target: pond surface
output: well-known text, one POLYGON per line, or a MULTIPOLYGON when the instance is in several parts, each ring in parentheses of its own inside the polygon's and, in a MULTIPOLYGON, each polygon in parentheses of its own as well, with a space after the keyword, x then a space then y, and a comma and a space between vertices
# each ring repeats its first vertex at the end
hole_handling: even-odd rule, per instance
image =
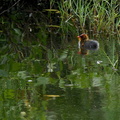
MULTIPOLYGON (((119 49, 120 43, 119 45, 118 39, 113 36, 105 37, 106 42, 100 37, 97 38, 100 43, 100 49, 94 52, 90 51, 88 56, 82 56, 77 54, 77 47, 70 44, 67 48, 58 50, 50 49, 47 52, 47 59, 41 55, 40 58, 27 58, 21 62, 10 61, 4 66, 5 70, 1 70, 0 91, 0 119, 3 120, 120 120, 120 88, 119 57, 120 59, 119 49), (6 70, 8 68, 10 72, 6 70)), ((33 51, 36 51, 36 47, 39 45, 33 46, 33 51)))

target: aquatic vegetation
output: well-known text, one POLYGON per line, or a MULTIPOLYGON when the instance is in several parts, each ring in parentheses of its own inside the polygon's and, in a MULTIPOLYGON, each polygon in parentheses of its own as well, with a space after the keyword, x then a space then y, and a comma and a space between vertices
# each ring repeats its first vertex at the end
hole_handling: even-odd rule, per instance
MULTIPOLYGON (((55 76, 58 81, 66 76, 66 74, 70 74, 70 71, 77 68, 77 65, 80 64, 78 59, 77 52, 77 40, 76 36, 82 33, 87 33, 91 38, 96 39, 100 42, 101 49, 95 53, 90 50, 90 55, 95 54, 94 58, 99 51, 101 52, 97 56, 104 55, 110 64, 115 69, 119 69, 119 49, 118 51, 119 45, 119 38, 118 34, 119 30, 119 23, 118 16, 119 18, 118 4, 117 0, 109 2, 110 1, 89 1, 75 0, 71 1, 71 0, 67 1, 65 0, 57 2, 53 0, 49 2, 49 6, 48 3, 40 4, 43 10, 29 12, 25 11, 19 11, 16 15, 11 9, 11 14, 9 14, 9 18, 5 18, 3 12, 0 20, 1 25, 0 28, 0 35, 1 49, 0 53, 1 55, 0 59, 1 65, 1 76, 7 76, 9 72, 17 71, 17 70, 21 71, 25 71, 31 73, 35 76, 41 75, 43 77, 55 76), (108 35, 115 38, 107 38, 108 35), (8 22, 10 18, 11 22, 8 22), (54 75, 50 74, 54 73, 54 75)), ((87 42, 85 46, 88 47, 89 42, 87 42)), ((97 62, 98 61, 103 61, 96 58, 95 58, 97 62)), ((93 59, 89 57, 85 59, 93 59)), ((86 55, 89 50, 86 51, 86 55)), ((26 10, 27 8, 23 8, 26 10)))
POLYGON ((101 120, 108 119, 119 119, 119 115, 120 91, 120 50, 119 31, 120 25, 119 16, 119 0, 62 0, 58 1, 54 0, 40 0, 36 1, 14 0, 1 0, 3 4, 0 8, 1 12, 0 13, 0 66, 0 105, 1 103, 0 112, 0 119, 12 120, 16 119, 18 120, 25 119, 39 119, 43 120, 56 119, 60 120, 65 119, 86 119, 84 120, 96 119, 100 116, 101 120), (87 56, 82 56, 78 54, 78 49, 83 51, 87 56), (89 36, 86 39, 86 34, 89 36), (77 40, 77 35, 80 35, 77 40), (89 41, 89 38, 94 39, 89 41), (82 44, 82 49, 80 48, 82 44), (99 42, 93 41, 96 40, 99 42), (87 48, 87 50, 83 48, 87 48))

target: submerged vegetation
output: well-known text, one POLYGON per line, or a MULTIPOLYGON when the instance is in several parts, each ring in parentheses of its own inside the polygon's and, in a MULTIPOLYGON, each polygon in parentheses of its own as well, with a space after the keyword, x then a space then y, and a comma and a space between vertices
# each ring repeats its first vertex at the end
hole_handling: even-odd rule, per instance
MULTIPOLYGON (((41 114, 41 119, 45 120, 44 116, 47 104, 48 97, 47 94, 59 94, 53 97, 59 97, 59 95, 68 95, 66 99, 69 101, 69 94, 68 89, 74 89, 79 88, 83 93, 78 98, 82 96, 90 98, 88 109, 92 108, 93 99, 90 97, 95 94, 91 92, 95 89, 99 90, 99 86, 101 87, 100 92, 101 93, 100 98, 103 94, 107 96, 104 97, 105 101, 101 104, 106 104, 106 106, 102 109, 106 110, 110 107, 118 103, 108 104, 106 101, 110 101, 114 96, 115 90, 112 91, 111 89, 119 88, 120 82, 119 83, 120 75, 120 49, 120 35, 120 7, 119 0, 50 0, 35 0, 31 1, 19 0, 2 0, 3 5, 0 8, 0 77, 0 89, 2 89, 0 96, 0 100, 4 102, 7 98, 12 105, 11 101, 14 99, 18 102, 19 106, 15 107, 7 112, 12 113, 14 108, 15 113, 21 112, 22 118, 28 114, 20 111, 29 111, 28 119, 36 119, 33 114, 41 114), (91 51, 88 56, 82 56, 77 54, 78 50, 77 42, 77 36, 83 33, 88 34, 90 38, 96 39, 100 44, 100 48, 97 52, 91 51), (28 104, 30 104, 32 103, 34 107, 31 108, 28 104), (22 108, 23 104, 25 104, 26 108, 22 108), (37 111, 39 106, 41 112, 37 111), (36 100, 40 99, 40 103, 36 100), (22 102, 18 99, 23 100, 22 102)), ((4 113, 9 105, 7 103, 5 107, 1 107, 1 109, 4 113)), ((56 101, 61 104, 61 100, 56 101)), ((68 107, 66 111, 70 109, 68 107)), ((8 119, 9 114, 6 118, 8 119)), ((118 91, 117 95, 119 96, 118 91)), ((76 92, 76 94, 80 92, 76 92)), ((81 106, 81 102, 79 105, 81 106)), ((0 112, 0 116, 2 115, 0 112)))

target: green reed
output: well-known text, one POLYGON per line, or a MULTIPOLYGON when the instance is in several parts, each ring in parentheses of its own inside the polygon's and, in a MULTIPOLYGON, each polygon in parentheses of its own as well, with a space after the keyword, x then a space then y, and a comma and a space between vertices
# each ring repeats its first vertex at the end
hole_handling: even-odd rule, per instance
MULTIPOLYGON (((48 59, 46 54, 50 54, 48 49, 56 50, 56 55, 58 50, 54 49, 55 48, 59 49, 63 47, 60 46, 64 46, 66 49, 70 46, 69 45, 73 47, 73 45, 69 42, 69 39, 75 41, 77 41, 75 37, 80 34, 83 33, 87 33, 89 34, 91 32, 93 36, 100 33, 109 34, 116 32, 118 32, 120 22, 118 18, 120 17, 118 13, 119 5, 118 7, 119 3, 118 0, 111 0, 111 2, 108 2, 108 0, 100 0, 96 1, 92 0, 88 1, 78 0, 62 0, 58 2, 54 1, 56 0, 51 0, 49 8, 47 7, 42 11, 37 11, 33 12, 32 16, 27 18, 28 21, 26 21, 23 14, 29 14, 27 13, 23 13, 14 15, 10 15, 11 20, 12 22, 11 23, 4 18, 0 18, 1 24, 1 37, 4 37, 6 43, 8 41, 10 42, 1 51, 2 56, 4 54, 8 52, 5 51, 10 51, 9 55, 14 56, 13 58, 17 61, 22 60, 27 57, 33 58, 36 59, 48 59), (23 18, 19 21, 18 18, 23 18), (59 23, 56 22, 58 19, 59 23), (23 29, 23 25, 24 23, 24 27, 23 29), (65 44, 65 43, 69 43, 69 44, 65 44)), ((115 41, 109 46, 108 46, 111 51, 110 56, 106 55, 106 51, 104 51, 106 56, 110 62, 113 67, 118 63, 118 58, 114 53, 116 46, 115 47, 116 42, 115 41)), ((6 56, 2 57, 9 59, 7 54, 6 56)), ((57 61, 59 61, 56 56, 55 59, 57 61)), ((75 43, 76 47, 77 47, 77 42, 75 43)), ((52 63, 51 59, 47 61, 49 61, 52 63)), ((70 58, 72 58, 72 55, 70 55, 70 58)), ((118 42, 120 46, 120 42, 118 41, 118 42)), ((117 50, 120 47, 118 46, 117 50)), ((54 63, 54 59, 53 62, 54 63)))
MULTIPOLYGON (((61 16, 62 20, 61 21, 61 25, 65 25, 62 23, 65 22, 67 23, 65 24, 70 24, 70 25, 79 29, 83 32, 85 32, 86 28, 88 30, 93 30, 93 31, 98 33, 99 32, 105 31, 109 32, 109 28, 111 32, 118 31, 119 25, 120 22, 118 18, 120 17, 118 9, 119 5, 119 4, 118 0, 111 0, 111 2, 107 1, 109 0, 105 0, 93 1, 95 0, 90 1, 74 0, 73 1, 69 0, 70 1, 63 1, 58 4, 61 12, 61 16)), ((62 26, 63 29, 64 26, 62 26)))

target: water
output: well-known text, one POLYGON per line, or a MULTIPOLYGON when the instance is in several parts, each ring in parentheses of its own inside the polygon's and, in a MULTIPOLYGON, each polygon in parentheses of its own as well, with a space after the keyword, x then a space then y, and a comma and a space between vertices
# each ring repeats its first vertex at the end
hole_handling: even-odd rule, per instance
MULTIPOLYGON (((3 120, 120 120, 120 90, 119 59, 119 53, 118 55, 119 48, 119 44, 116 43, 117 39, 113 36, 105 41, 99 38, 100 45, 100 49, 97 51, 90 51, 88 56, 82 56, 77 53, 77 49, 76 45, 70 45, 64 49, 48 49, 46 55, 47 57, 43 56, 42 49, 37 53, 37 49, 37 45, 33 47, 33 51, 36 51, 34 54, 20 62, 15 61, 11 59, 5 64, 0 66, 5 70, 1 70, 0 74, 1 78, 0 83, 0 119, 3 120)), ((8 59, 4 54, 3 58, 3 62, 5 62, 5 58, 8 59)))

